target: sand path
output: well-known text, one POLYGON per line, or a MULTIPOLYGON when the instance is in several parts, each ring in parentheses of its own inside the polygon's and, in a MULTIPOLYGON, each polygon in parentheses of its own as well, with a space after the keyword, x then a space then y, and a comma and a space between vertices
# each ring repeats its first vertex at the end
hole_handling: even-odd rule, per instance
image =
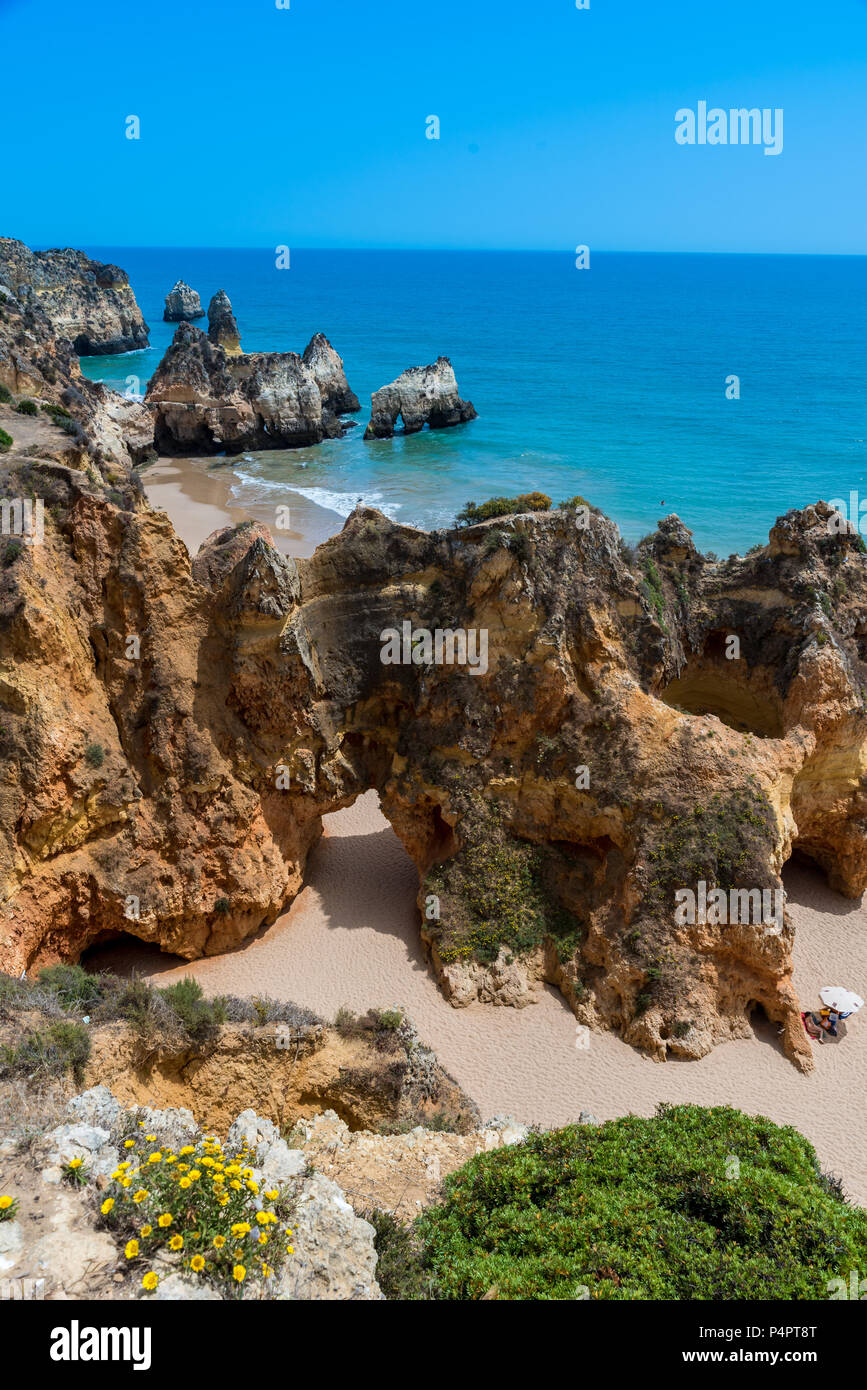
MULTIPOLYGON (((91 953, 87 966, 125 972, 133 968, 163 984, 192 973, 208 993, 262 993, 308 1006, 330 1019, 342 1004, 360 1012, 372 1006, 399 1006, 408 1012, 444 1064, 488 1116, 504 1112, 548 1127, 574 1120, 583 1107, 605 1120, 629 1112, 650 1115, 658 1101, 728 1104, 796 1126, 814 1142, 824 1169, 841 1175, 852 1199, 867 1205, 867 1118, 864 1101, 867 1049, 867 1013, 850 1023, 845 1039, 815 1048, 817 1068, 810 1076, 800 1075, 779 1050, 774 1026, 757 1022, 754 1039, 724 1044, 700 1061, 653 1063, 609 1033, 592 1033, 588 1050, 576 1048, 575 1020, 554 989, 542 990, 539 1003, 520 1011, 481 1005, 455 1010, 443 999, 423 959, 418 940, 415 869, 379 809, 375 792, 368 792, 349 809, 325 817, 326 833, 311 856, 305 887, 291 907, 273 926, 231 954, 188 963, 126 940, 91 953)), ((803 1001, 813 1001, 821 984, 842 983, 867 994, 867 908, 836 895, 809 869, 791 864, 785 873, 790 909, 796 924, 796 983, 803 1001)))

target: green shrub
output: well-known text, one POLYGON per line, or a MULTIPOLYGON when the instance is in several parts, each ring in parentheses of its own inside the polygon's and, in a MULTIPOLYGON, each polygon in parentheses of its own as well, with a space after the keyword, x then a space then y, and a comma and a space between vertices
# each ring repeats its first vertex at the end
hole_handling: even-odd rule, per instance
POLYGON ((23 550, 22 542, 15 540, 9 540, 4 548, 3 557, 3 561, 4 567, 8 567, 16 560, 23 550))
POLYGON ((500 1299, 575 1299, 586 1289, 593 1300, 827 1300, 829 1281, 867 1267, 867 1211, 849 1206, 819 1169, 813 1148, 799 1132, 727 1107, 661 1106, 654 1119, 630 1116, 598 1126, 578 1126, 532 1135, 523 1143, 478 1156, 445 1180, 443 1200, 424 1211, 415 1224, 424 1259, 445 1299, 479 1299, 495 1284, 500 1299))
POLYGON ((84 1069, 90 1054, 90 1037, 87 1028, 75 1022, 56 1022, 42 1031, 29 1031, 17 1047, 5 1046, 0 1053, 0 1071, 34 1080, 42 1080, 71 1072, 76 1083, 80 1085, 84 1077, 84 1069))
POLYGON ((386 1299, 398 1301, 413 1301, 435 1299, 438 1295, 436 1282, 425 1262, 422 1244, 412 1228, 405 1226, 388 1211, 374 1210, 365 1216, 375 1230, 375 1248, 378 1256, 376 1270, 378 1283, 386 1299))
POLYGON ((38 407, 32 400, 25 398, 20 401, 16 408, 16 412, 23 415, 36 416, 38 412, 38 407))
POLYGON ((13 437, 0 427, 0 452, 8 452, 13 444, 13 437))
POLYGON ((473 525, 496 517, 519 514, 532 511, 546 511, 551 509, 551 498, 537 491, 512 498, 500 497, 492 498, 479 505, 471 501, 467 503, 464 509, 456 515, 457 525, 473 525))
POLYGON ((98 768, 103 765, 105 757, 105 751, 101 745, 94 743, 89 745, 85 751, 85 758, 88 764, 94 768, 98 768))
POLYGON ((11 404, 13 400, 12 394, 8 388, 0 382, 0 403, 5 404, 11 404))
POLYGON ((56 995, 61 1005, 67 1010, 88 1012, 101 1000, 102 990, 99 978, 88 973, 79 965, 58 964, 44 969, 40 973, 38 979, 39 986, 49 990, 56 995))
POLYGON ((42 411, 52 417, 57 424, 64 420, 72 419, 70 412, 58 405, 50 403, 46 403, 41 406, 42 411))
POLYGON ((219 1025, 225 1021, 225 1012, 219 999, 211 1001, 205 1000, 201 986, 193 977, 185 977, 175 984, 158 992, 176 1015, 186 1035, 194 1042, 201 1043, 213 1037, 219 1025))
POLYGON ((215 901, 214 910, 221 915, 228 915, 231 909, 231 905, 229 899, 225 897, 220 897, 215 901))

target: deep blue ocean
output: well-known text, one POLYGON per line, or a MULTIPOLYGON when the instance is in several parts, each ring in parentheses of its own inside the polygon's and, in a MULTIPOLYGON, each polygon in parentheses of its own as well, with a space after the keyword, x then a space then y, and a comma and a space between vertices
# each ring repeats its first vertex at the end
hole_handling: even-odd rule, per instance
POLYGON ((867 257, 824 257, 592 253, 590 270, 577 270, 574 255, 553 253, 292 250, 291 269, 276 270, 274 250, 89 247, 90 254, 125 267, 151 332, 151 349, 120 357, 83 359, 86 374, 122 389, 132 375, 145 387, 176 327, 162 322, 164 297, 180 277, 199 292, 204 308, 218 287, 230 294, 245 350, 302 350, 314 332, 323 331, 344 359, 348 380, 362 402, 361 427, 313 449, 247 455, 232 463, 239 506, 294 491, 345 517, 360 496, 399 520, 427 527, 448 525, 467 500, 540 489, 556 501, 581 493, 616 520, 627 540, 635 541, 672 510, 693 530, 698 546, 725 554, 764 540, 776 517, 793 506, 867 490, 867 257), (433 361, 440 353, 451 357, 462 396, 474 402, 480 418, 455 429, 364 443, 370 393, 410 366, 433 361), (726 400, 726 378, 740 378, 740 400, 726 400))

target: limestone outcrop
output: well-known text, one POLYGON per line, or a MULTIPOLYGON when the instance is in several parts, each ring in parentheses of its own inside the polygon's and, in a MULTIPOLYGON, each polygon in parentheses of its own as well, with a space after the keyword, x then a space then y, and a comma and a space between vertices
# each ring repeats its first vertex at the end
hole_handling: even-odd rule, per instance
POLYGON ((319 386, 324 409, 335 415, 355 412, 361 409, 358 398, 349 386, 345 373, 343 361, 324 334, 316 333, 304 350, 302 358, 304 365, 311 371, 319 386))
POLYGON ((297 353, 231 353, 213 341, 214 331, 207 336, 191 324, 180 324, 168 350, 149 384, 144 403, 153 410, 155 446, 166 453, 207 453, 309 446, 343 433, 339 420, 324 404, 320 384, 297 353))
POLYGON ((144 321, 125 272, 117 266, 94 261, 83 252, 67 248, 35 252, 19 241, 4 237, 0 239, 0 286, 11 292, 24 308, 43 310, 57 336, 70 340, 74 352, 79 355, 101 355, 127 352, 148 346, 148 326, 144 321))
POLYGON ((208 338, 216 346, 220 347, 230 356, 241 354, 240 334, 228 295, 221 289, 212 297, 208 309, 208 338))
POLYGON ((476 418, 477 414, 471 402, 461 400, 453 368, 448 358, 440 356, 434 364, 409 369, 372 395, 371 418, 365 432, 365 438, 388 438, 392 436, 398 416, 402 419, 405 434, 419 432, 427 423, 431 429, 450 427, 476 418))
MULTIPOLYGON (((216 532, 191 565, 167 518, 131 495, 120 505, 69 467, 38 471, 7 455, 4 496, 36 486, 45 497, 45 539, 8 559, 0 583, 0 701, 5 774, 0 784, 0 963, 10 973, 77 956, 95 940, 124 931, 190 958, 225 951, 270 922, 298 890, 323 817, 372 787, 420 872, 421 933, 432 965, 452 1002, 530 1003, 543 981, 556 985, 587 1027, 611 1027, 655 1058, 702 1056, 720 1040, 750 1034, 749 1012, 758 1005, 780 1025, 789 1055, 806 1070, 812 1063, 792 983, 792 932, 782 904, 781 868, 795 848, 813 857, 840 891, 855 897, 867 887, 867 563, 859 536, 833 533, 824 502, 779 519, 764 550, 716 563, 698 554, 684 525, 670 517, 632 554, 601 512, 572 507, 428 534, 361 507, 309 560, 287 561, 257 524, 216 532), (720 896, 735 920, 719 920, 720 896)), ((191 325, 179 326, 180 347, 225 373, 228 359, 191 325)))
POLYGON ((203 317, 205 312, 201 304, 199 294, 182 280, 178 280, 165 299, 164 320, 168 322, 192 321, 197 318, 203 317))

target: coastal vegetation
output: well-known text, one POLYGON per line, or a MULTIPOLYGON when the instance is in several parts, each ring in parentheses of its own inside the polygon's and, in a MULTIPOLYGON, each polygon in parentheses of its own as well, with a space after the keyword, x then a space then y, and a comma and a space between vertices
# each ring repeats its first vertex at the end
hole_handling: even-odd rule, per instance
POLYGON ((538 511, 546 511, 551 509, 551 498, 538 491, 511 498, 501 497, 491 498, 479 505, 470 500, 455 518, 459 526, 471 526, 494 518, 538 511))
POLYGON ((444 1299, 663 1299, 668 1300, 827 1299, 831 1283, 867 1262, 867 1211, 848 1204, 837 1180, 821 1172, 812 1146, 797 1130, 726 1107, 661 1106, 652 1119, 631 1115, 599 1126, 579 1125, 531 1134, 524 1143, 478 1156, 445 1180, 442 1199, 423 1212, 414 1225, 415 1246, 378 1228, 389 1253, 387 1267, 404 1288, 422 1287, 426 1277, 444 1299))

